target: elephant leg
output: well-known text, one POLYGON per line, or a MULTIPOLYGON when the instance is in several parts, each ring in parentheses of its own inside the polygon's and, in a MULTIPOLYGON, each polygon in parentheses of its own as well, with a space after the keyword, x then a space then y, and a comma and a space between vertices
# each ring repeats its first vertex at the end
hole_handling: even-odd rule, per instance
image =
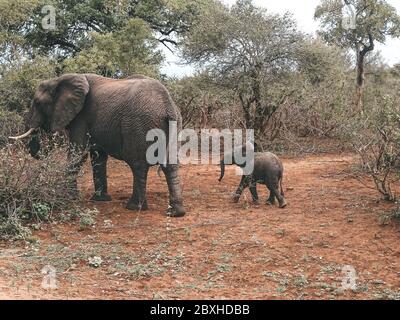
POLYGON ((279 208, 283 208, 287 205, 286 202, 279 189, 279 183, 278 181, 274 181, 271 185, 271 190, 278 200, 279 206, 279 208))
POLYGON ((249 179, 248 177, 243 175, 241 179, 240 183, 234 195, 233 200, 236 204, 238 202, 243 191, 243 190, 249 186, 249 179))
POLYGON ((186 212, 183 206, 182 193, 181 185, 179 176, 178 171, 180 166, 176 164, 168 164, 161 167, 165 175, 168 186, 169 194, 169 208, 167 214, 174 217, 180 217, 184 216, 186 212))
POLYGON ((83 150, 79 148, 73 147, 71 146, 68 151, 68 168, 67 168, 69 183, 68 192, 71 198, 78 199, 78 194, 77 177, 83 165, 87 159, 88 153, 83 150))
POLYGON ((267 184, 267 188, 269 191, 270 192, 269 197, 266 202, 269 205, 273 205, 275 204, 275 200, 276 196, 275 198, 274 188, 269 184, 267 184))
POLYGON ((256 185, 258 184, 254 181, 253 180, 250 184, 250 190, 252 197, 253 203, 257 204, 259 203, 258 198, 259 200, 257 190, 256 185))
POLYGON ((70 181, 70 185, 69 192, 74 198, 78 198, 77 177, 83 165, 86 161, 88 156, 87 148, 88 142, 87 128, 84 122, 79 116, 72 121, 67 130, 70 142, 68 150, 68 172, 70 181))
POLYGON ((126 206, 127 209, 132 210, 147 210, 148 208, 147 200, 146 195, 147 175, 148 175, 149 166, 146 162, 142 161, 141 162, 137 162, 130 164, 133 174, 134 178, 133 189, 133 193, 131 197, 126 206))
POLYGON ((106 177, 107 164, 108 154, 98 151, 91 150, 90 152, 92 169, 93 171, 93 177, 95 193, 91 198, 91 200, 96 201, 111 201, 111 196, 107 192, 107 175, 106 177))

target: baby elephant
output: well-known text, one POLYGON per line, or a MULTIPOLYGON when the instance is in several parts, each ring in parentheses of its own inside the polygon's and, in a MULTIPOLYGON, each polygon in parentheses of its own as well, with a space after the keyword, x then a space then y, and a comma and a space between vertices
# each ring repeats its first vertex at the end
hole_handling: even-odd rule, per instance
MULTIPOLYGON (((249 187, 253 200, 253 202, 258 203, 258 196, 256 186, 257 183, 266 185, 270 192, 270 195, 267 201, 267 204, 275 205, 275 198, 277 198, 280 208, 284 208, 287 204, 284 198, 284 194, 282 186, 283 172, 283 166, 281 160, 274 154, 270 152, 254 152, 254 166, 253 173, 249 175, 243 175, 234 197, 234 201, 238 202, 242 193, 245 188, 249 187)), ((222 159, 220 163, 221 167, 221 175, 218 181, 221 181, 224 175, 225 167, 225 163, 222 159)), ((234 160, 233 158, 233 164, 236 164, 234 160)), ((237 165, 244 167, 244 165, 237 165)))

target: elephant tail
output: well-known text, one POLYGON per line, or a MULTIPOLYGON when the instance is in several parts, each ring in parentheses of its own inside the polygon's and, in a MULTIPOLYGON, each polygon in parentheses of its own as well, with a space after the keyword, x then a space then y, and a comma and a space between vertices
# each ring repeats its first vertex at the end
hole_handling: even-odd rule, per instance
POLYGON ((282 187, 283 173, 280 178, 279 185, 280 183, 280 192, 282 196, 284 196, 283 185, 282 187))

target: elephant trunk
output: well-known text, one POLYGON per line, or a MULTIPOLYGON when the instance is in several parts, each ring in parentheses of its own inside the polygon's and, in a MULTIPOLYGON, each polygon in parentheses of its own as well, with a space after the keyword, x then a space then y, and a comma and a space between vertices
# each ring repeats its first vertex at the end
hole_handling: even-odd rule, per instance
POLYGON ((31 156, 36 159, 38 159, 40 158, 39 153, 41 149, 40 141, 39 138, 38 134, 36 134, 31 137, 31 138, 27 143, 27 147, 31 156))
POLYGON ((221 173, 219 178, 219 182, 223 179, 225 171, 225 164, 224 160, 221 160, 220 163, 221 173))

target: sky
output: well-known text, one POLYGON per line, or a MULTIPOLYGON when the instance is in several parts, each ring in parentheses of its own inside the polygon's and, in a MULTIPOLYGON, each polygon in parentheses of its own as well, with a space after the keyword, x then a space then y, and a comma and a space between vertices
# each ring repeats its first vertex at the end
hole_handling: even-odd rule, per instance
MULTIPOLYGON (((282 14, 288 11, 292 14, 294 19, 297 21, 298 27, 301 31, 311 34, 315 34, 319 26, 313 17, 316 6, 320 3, 320 0, 253 0, 255 5, 266 8, 272 13, 277 13, 282 14)), ((173 54, 167 49, 163 48, 166 58, 162 71, 168 75, 181 77, 193 74, 194 70, 193 67, 183 64, 175 54, 173 54)), ((388 38, 385 45, 379 44, 376 45, 376 50, 380 51, 387 64, 392 65, 400 62, 400 39, 396 39, 388 38)), ((388 0, 386 1, 396 8, 398 13, 400 14, 400 0, 388 0)), ((226 4, 231 5, 235 3, 235 0, 221 0, 226 4)))

